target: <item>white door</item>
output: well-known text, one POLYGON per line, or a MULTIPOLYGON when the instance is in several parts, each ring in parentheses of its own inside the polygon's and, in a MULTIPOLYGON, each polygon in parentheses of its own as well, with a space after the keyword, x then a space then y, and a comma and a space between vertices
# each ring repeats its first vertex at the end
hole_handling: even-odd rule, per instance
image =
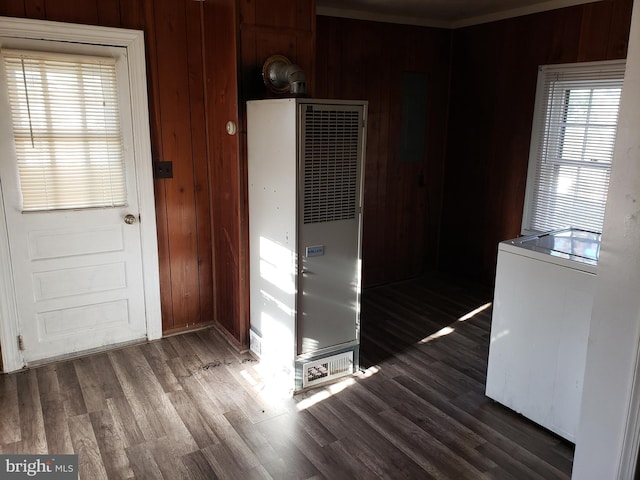
MULTIPOLYGON (((17 310, 17 332, 21 339, 22 356, 26 364, 37 361, 146 337, 145 298, 141 252, 141 243, 135 157, 126 49, 122 48, 71 45, 75 53, 115 57, 119 113, 126 191, 123 198, 114 206, 38 209, 25 211, 27 180, 20 180, 12 119, 7 88, 4 61, 0 78, 0 160, 0 174, 17 310)), ((26 43, 4 38, 0 40, 2 49, 10 48, 67 51, 70 44, 31 41, 26 43)), ((71 182, 80 192, 84 181, 88 190, 96 189, 90 175, 82 174, 71 182)), ((60 85, 50 82, 42 88, 61 89, 60 85)), ((49 155, 65 158, 56 149, 52 148, 49 155)), ((68 122, 75 122, 77 114, 69 115, 68 122)), ((93 153, 89 146, 87 156, 93 153)))

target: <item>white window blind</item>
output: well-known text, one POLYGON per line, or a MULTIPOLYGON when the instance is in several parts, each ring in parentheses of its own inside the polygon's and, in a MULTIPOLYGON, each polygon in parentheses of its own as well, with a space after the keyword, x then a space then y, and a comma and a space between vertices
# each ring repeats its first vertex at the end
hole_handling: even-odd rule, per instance
POLYGON ((547 231, 567 227, 579 228, 598 232, 602 231, 617 124, 620 97, 626 63, 619 61, 542 67, 539 72, 526 199, 523 223, 523 231, 527 233, 547 231))
POLYGON ((7 83, 24 211, 120 206, 126 204, 125 168, 117 96, 115 59, 109 58, 9 50, 1 50, 7 83))

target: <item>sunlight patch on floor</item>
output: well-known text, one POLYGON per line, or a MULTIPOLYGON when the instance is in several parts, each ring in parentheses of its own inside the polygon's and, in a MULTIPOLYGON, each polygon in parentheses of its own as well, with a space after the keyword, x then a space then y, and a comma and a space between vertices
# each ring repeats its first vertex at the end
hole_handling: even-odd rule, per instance
POLYGON ((492 302, 489 302, 473 310, 462 316, 457 321, 462 322, 468 320, 472 318, 478 314, 486 310, 492 306, 492 302))
MULTIPOLYGON (((283 401, 284 397, 291 399, 293 392, 291 387, 293 378, 288 374, 273 368, 265 358, 251 367, 259 379, 244 370, 240 374, 248 385, 248 388, 268 403, 283 401)), ((298 401, 295 408, 299 411, 305 410, 337 394, 355 384, 358 379, 365 379, 378 373, 382 368, 378 365, 370 367, 342 380, 324 386, 319 385, 312 390, 300 394, 305 397, 298 401)), ((419 341, 418 344, 425 344, 455 332, 457 323, 467 322, 493 306, 491 301, 476 308, 461 316, 451 324, 442 328, 419 341)))
POLYGON ((455 330, 453 327, 449 326, 445 327, 444 327, 438 331, 424 338, 418 342, 420 344, 424 344, 429 342, 433 340, 450 334, 454 332, 455 330))
POLYGON ((318 403, 327 399, 351 386, 356 383, 354 378, 350 377, 341 381, 328 385, 327 386, 301 401, 296 406, 297 410, 300 411, 304 410, 318 403))
POLYGON ((458 323, 464 322, 471 319, 486 310, 492 306, 492 302, 489 302, 465 314, 458 318, 455 322, 448 326, 444 327, 436 332, 424 338, 417 343, 420 344, 425 344, 430 342, 436 339, 449 335, 455 331, 455 325, 458 323))

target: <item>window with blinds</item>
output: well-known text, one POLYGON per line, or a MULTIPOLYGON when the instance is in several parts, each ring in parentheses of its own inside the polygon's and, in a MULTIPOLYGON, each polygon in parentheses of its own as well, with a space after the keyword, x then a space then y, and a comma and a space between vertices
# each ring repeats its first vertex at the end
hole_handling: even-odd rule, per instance
POLYGON ((540 67, 535 109, 523 227, 525 233, 541 232, 567 227, 572 227, 598 232, 602 231, 616 133, 619 105, 625 67, 624 61, 540 67))
POLYGON ((126 204, 125 166, 117 94, 115 59, 109 58, 10 50, 0 51, 8 90, 23 206, 23 211, 30 211, 122 206, 126 204))

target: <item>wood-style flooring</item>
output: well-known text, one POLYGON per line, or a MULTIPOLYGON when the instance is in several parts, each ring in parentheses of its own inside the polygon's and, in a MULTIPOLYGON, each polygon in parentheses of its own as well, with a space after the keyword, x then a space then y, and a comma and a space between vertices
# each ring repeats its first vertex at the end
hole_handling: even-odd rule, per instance
POLYGON ((570 477, 574 447, 484 396, 492 298, 489 290, 434 278, 425 278, 367 290, 363 293, 361 365, 364 371, 354 378, 288 398, 266 384, 258 363, 248 354, 237 354, 213 328, 152 342, 0 376, 0 453, 79 453, 81 479, 252 479, 256 478, 343 479, 561 479, 570 477))

